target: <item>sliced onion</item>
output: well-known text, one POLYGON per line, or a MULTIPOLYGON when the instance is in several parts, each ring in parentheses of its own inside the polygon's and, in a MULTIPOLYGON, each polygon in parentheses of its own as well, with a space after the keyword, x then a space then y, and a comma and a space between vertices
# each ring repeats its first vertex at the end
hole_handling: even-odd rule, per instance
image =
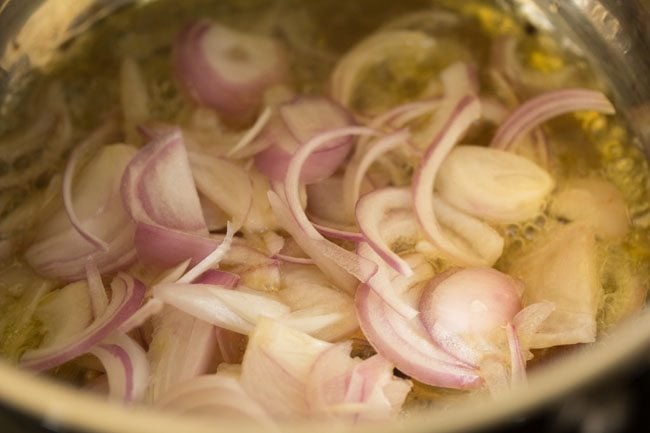
POLYGON ((512 113, 500 126, 494 136, 490 146, 498 149, 511 150, 518 140, 544 122, 560 115, 582 110, 594 111, 606 114, 614 114, 615 110, 612 104, 602 92, 578 88, 554 91, 545 93, 527 101, 512 113))
POLYGON ((187 284, 174 283, 157 285, 154 289, 154 296, 166 303, 171 305, 188 314, 215 325, 238 333, 247 334, 251 332, 260 317, 279 318, 289 313, 289 307, 268 297, 253 293, 249 293, 238 290, 205 284, 187 284))
POLYGON ((107 294, 98 269, 92 260, 86 264, 86 270, 88 286, 88 290, 93 310, 93 316, 97 317, 103 314, 106 309, 109 302, 107 294))
POLYGON ((154 330, 148 353, 151 369, 151 380, 147 393, 147 400, 154 403, 180 384, 197 376, 208 373, 214 368, 213 361, 217 347, 217 343, 213 325, 193 317, 170 306, 165 306, 163 312, 154 319, 154 330))
MULTIPOLYGON (((64 182, 64 210, 57 213, 39 230, 36 240, 25 253, 26 260, 39 274, 52 278, 58 278, 70 281, 85 278, 85 267, 87 260, 92 260, 101 273, 113 272, 130 264, 135 257, 132 238, 134 228, 120 200, 119 187, 123 171, 136 152, 133 147, 119 144, 104 147, 89 163, 79 175, 74 190, 74 201, 71 196, 71 177, 76 156, 72 156, 66 172, 68 183, 64 182), (95 239, 90 244, 88 239, 95 239)), ((81 147, 89 147, 94 139, 89 138, 81 147)))
POLYGON ((480 346, 509 323, 521 309, 521 286, 509 276, 491 268, 466 268, 441 274, 432 280, 422 294, 419 303, 420 319, 433 340, 450 353, 466 362, 476 364, 481 361, 476 357, 482 355, 480 346))
POLYGON ((230 161, 203 154, 190 153, 189 158, 192 169, 193 178, 199 191, 213 203, 232 217, 235 232, 245 223, 253 205, 253 187, 251 178, 245 169, 230 161))
POLYGON ((164 268, 176 266, 187 259, 191 259, 191 263, 195 265, 207 256, 218 247, 220 241, 202 236, 194 235, 149 224, 139 223, 136 228, 134 240, 136 246, 138 257, 143 263, 152 264, 164 268))
POLYGON ((409 208, 412 204, 412 198, 409 190, 401 188, 385 188, 365 195, 358 202, 356 207, 357 221, 360 229, 368 243, 387 264, 401 274, 408 277, 414 273, 406 262, 390 249, 390 247, 382 237, 381 226, 383 217, 393 208, 409 208))
MULTIPOLYGON (((341 268, 361 281, 367 281, 375 271, 375 267, 356 255, 328 241, 313 227, 301 206, 299 182, 300 175, 309 156, 318 149, 325 146, 330 142, 339 138, 357 135, 373 135, 377 133, 367 128, 359 127, 348 127, 326 132, 316 136, 299 148, 292 158, 287 173, 284 186, 287 204, 296 224, 305 235, 303 237, 311 240, 309 247, 312 250, 316 249, 325 257, 333 261, 336 266, 341 268)), ((331 267, 323 270, 329 275, 331 271, 331 267)), ((307 253, 306 246, 298 242, 307 253)))
POLYGON ((125 334, 143 325, 150 318, 160 313, 163 309, 164 303, 156 298, 151 298, 132 315, 118 327, 117 332, 125 334))
MULTIPOLYGON (((250 149, 247 149, 249 145, 253 142, 264 129, 271 118, 273 111, 270 107, 266 107, 260 114, 254 124, 244 133, 240 139, 228 152, 226 156, 236 158, 241 158, 249 156, 250 149), (244 151, 245 148, 247 152, 244 151)), ((253 154, 258 152, 257 148, 253 154)))
POLYGON ((122 198, 128 212, 136 222, 159 226, 195 234, 207 234, 207 229, 192 174, 181 132, 177 129, 173 129, 141 148, 125 170, 121 190, 122 198))
POLYGON ((212 107, 228 118, 240 121, 249 119, 261 105, 264 91, 274 85, 284 80, 287 70, 284 51, 278 43, 271 38, 243 33, 215 22, 199 21, 189 25, 178 35, 174 52, 174 67, 176 76, 182 87, 196 102, 212 107))
MULTIPOLYGON (((256 167, 272 180, 284 181, 292 156, 299 147, 321 134, 329 130, 351 126, 354 122, 351 114, 334 102, 326 98, 320 97, 301 97, 282 105, 278 109, 278 113, 258 139, 270 142, 270 146, 255 156, 256 167)), ((300 173, 300 180, 305 183, 311 183, 330 177, 349 153, 351 142, 351 135, 341 135, 328 141, 327 145, 319 148, 305 163, 305 170, 300 173)))
POLYGON ((201 276, 212 267, 218 264, 223 259, 230 249, 234 234, 232 226, 228 222, 226 236, 222 241, 217 248, 216 248, 191 269, 186 272, 177 282, 180 283, 190 283, 200 276, 201 276))
POLYGON ((378 355, 365 360, 350 357, 351 342, 347 341, 331 347, 322 353, 312 367, 307 382, 306 393, 311 411, 317 415, 335 418, 348 418, 352 421, 387 420, 398 413, 411 387, 411 382, 393 377, 393 365, 378 355))
POLYGON ((259 403, 276 418, 297 418, 308 414, 309 408, 307 403, 305 386, 312 366, 318 358, 332 344, 321 341, 269 319, 262 318, 251 334, 242 365, 241 380, 245 390, 259 403))
POLYGON ((434 194, 434 199, 436 215, 439 220, 445 234, 449 239, 454 239, 458 246, 463 245, 467 246, 467 254, 477 258, 476 260, 491 266, 495 264, 502 254, 505 242, 503 237, 496 230, 486 223, 451 206, 445 200, 434 194))
POLYGON ((437 177, 436 188, 441 197, 456 208, 487 221, 502 223, 515 223, 532 218, 541 212, 548 196, 555 186, 553 178, 544 170, 524 157, 492 148, 465 145, 458 146, 451 151, 441 166, 437 177))
POLYGON ((368 340, 379 354, 391 362, 400 370, 417 380, 430 385, 462 389, 471 389, 481 386, 481 378, 478 371, 442 350, 434 344, 418 320, 409 320, 401 316, 385 303, 381 299, 367 284, 361 284, 357 292, 356 301, 356 308, 361 328, 368 340))
MULTIPOLYGON (((602 292, 600 273, 601 265, 598 258, 598 247, 593 229, 587 225, 575 223, 559 226, 537 241, 526 253, 515 259, 508 270, 509 273, 524 282, 526 288, 524 298, 528 304, 550 302, 555 306, 551 313, 531 337, 527 347, 534 348, 542 348, 568 344, 591 343, 597 338, 597 310, 601 302, 602 292)), ((545 315, 549 311, 547 307, 541 309, 545 315)))
POLYGON ((222 271, 214 269, 209 269, 201 274, 195 281, 196 283, 201 284, 205 284, 216 285, 231 288, 235 288, 238 284, 240 279, 239 275, 229 272, 222 271))
POLYGON ((472 123, 480 117, 480 103, 474 96, 466 96, 458 100, 449 99, 440 110, 438 114, 444 121, 434 140, 428 148, 424 157, 413 178, 413 192, 415 213, 425 235, 444 255, 461 264, 483 264, 484 260, 471 254, 446 237, 436 219, 433 200, 433 191, 438 170, 445 158, 472 123))
POLYGON ((279 298, 291 308, 291 313, 279 320, 283 323, 324 341, 337 341, 350 335, 358 329, 358 325, 352 299, 348 294, 333 288, 324 274, 314 266, 291 266, 287 265, 283 267, 282 280, 283 289, 279 291, 279 298))
POLYGON ((252 420, 273 429, 274 424, 265 410, 244 390, 238 377, 232 374, 219 372, 216 374, 199 376, 178 385, 162 396, 158 403, 161 408, 188 415, 200 415, 214 417, 220 420, 227 419, 235 419, 252 420))
POLYGON ((53 368, 81 355, 100 342, 114 331, 139 308, 144 296, 145 288, 142 283, 126 274, 120 273, 115 278, 111 284, 112 296, 104 314, 96 318, 93 323, 81 332, 65 339, 54 345, 33 350, 26 352, 21 359, 21 365, 32 370, 41 371, 53 368))
POLYGON ((355 90, 363 74, 370 69, 387 61, 392 53, 398 53, 410 48, 431 49, 437 42, 423 32, 400 30, 384 31, 371 36, 365 39, 358 44, 344 56, 340 60, 335 68, 331 78, 331 94, 333 98, 344 106, 348 107, 352 104, 355 90))
POLYGON ((125 334, 115 333, 90 350, 89 352, 99 358, 105 369, 108 380, 110 397, 128 403, 139 400, 143 396, 149 381, 149 365, 145 351, 138 344, 125 334))
POLYGON ((287 206, 275 192, 269 191, 269 201, 279 223, 292 237, 305 253, 311 257, 316 265, 339 287, 350 293, 354 291, 357 284, 356 280, 351 276, 352 272, 358 273, 364 267, 369 265, 365 262, 360 262, 358 258, 351 253, 325 239, 311 226, 316 235, 310 234, 298 223, 287 206), (348 261, 345 266, 351 267, 351 272, 341 272, 342 267, 338 263, 343 261, 348 261))
POLYGON ((521 386, 526 384, 527 380, 525 365, 525 361, 517 332, 513 324, 509 322, 506 326, 506 332, 508 344, 510 352, 511 376, 511 387, 516 387, 521 386))
POLYGON ((346 167, 343 183, 343 204, 349 218, 355 214, 355 208, 360 193, 363 180, 370 166, 382 155, 395 149, 408 141, 410 134, 407 130, 401 130, 377 139, 368 149, 364 154, 356 154, 346 167))

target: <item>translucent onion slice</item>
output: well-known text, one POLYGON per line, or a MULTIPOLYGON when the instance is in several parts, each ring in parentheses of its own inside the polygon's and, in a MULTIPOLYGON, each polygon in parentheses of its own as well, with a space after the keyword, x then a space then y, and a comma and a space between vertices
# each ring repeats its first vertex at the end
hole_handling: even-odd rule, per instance
POLYGON ((384 62, 394 53, 399 53, 407 49, 416 48, 429 51, 437 43, 434 39, 422 32, 401 30, 384 31, 371 36, 363 40, 341 58, 334 70, 331 77, 331 94, 333 98, 344 106, 348 107, 352 104, 355 91, 360 79, 367 70, 384 62))
POLYGON ((412 385, 409 381, 393 377, 393 365, 380 356, 375 355, 365 360, 349 357, 352 348, 350 340, 333 346, 322 353, 312 367, 307 382, 306 393, 311 412, 317 416, 354 421, 371 421, 388 420, 398 413, 412 385))
POLYGON ((244 389, 238 376, 229 373, 220 372, 210 375, 201 375, 178 385, 162 396, 157 405, 163 409, 189 415, 197 415, 213 417, 220 420, 227 419, 234 419, 251 420, 271 428, 274 424, 265 409, 251 397, 244 389))
POLYGON ((262 318, 249 337, 249 341, 242 364, 241 380, 245 390, 261 405, 276 418, 293 419, 308 415, 309 411, 306 394, 306 385, 311 368, 320 355, 332 345, 301 333, 270 319, 262 318))
POLYGON ((481 345, 493 338, 495 334, 513 320, 515 316, 522 308, 520 299, 522 290, 521 285, 509 276, 491 268, 467 268, 451 270, 435 277, 424 290, 419 301, 420 320, 433 340, 447 351, 468 363, 479 364, 483 355, 481 345))
POLYGON ((443 121, 440 129, 432 142, 429 146, 421 163, 414 174, 413 181, 413 193, 415 213, 424 233, 430 242, 440 249, 443 254, 457 263, 470 265, 485 264, 485 260, 460 247, 444 234, 436 218, 433 199, 433 191, 438 171, 443 161, 473 122, 480 117, 480 103, 474 96, 466 96, 459 99, 450 99, 444 103, 437 114, 443 121))
POLYGON ((474 368, 452 356, 437 346, 431 339, 418 320, 409 320, 400 315, 391 308, 366 284, 361 284, 357 292, 356 299, 356 308, 361 328, 364 334, 378 353, 391 362, 400 370, 417 380, 430 385, 461 389, 470 389, 480 387, 482 382, 479 372, 474 368))
POLYGON ((279 318, 288 314, 290 309, 284 304, 262 295, 223 287, 204 284, 191 284, 170 283, 154 286, 154 296, 166 303, 173 306, 186 313, 219 327, 243 334, 249 334, 261 317, 279 318))
POLYGON ((412 197, 411 193, 408 189, 400 188, 383 188, 383 189, 368 193, 359 200, 356 207, 357 222, 366 241, 387 264, 401 274, 407 277, 412 275, 413 271, 408 264, 395 253, 391 249, 382 236, 382 221, 386 214, 392 209, 407 209, 411 207, 412 203, 412 197))
POLYGON ((441 197, 458 209, 487 221, 506 224, 520 222, 534 217, 541 212, 555 183, 550 174, 526 158, 497 149, 478 146, 462 145, 453 149, 445 159, 439 170, 436 182, 436 189, 441 197))
POLYGON ((134 239, 138 257, 143 263, 150 264, 163 268, 173 267, 190 258, 194 266, 216 249, 220 242, 216 239, 190 234, 153 225, 137 223, 134 239))
POLYGON ((347 127, 326 132, 316 136, 299 148, 292 158, 287 173, 284 186, 287 205, 296 224, 303 233, 303 242, 298 241, 299 245, 309 254, 308 248, 312 251, 317 250, 319 255, 330 260, 338 270, 334 269, 329 265, 322 269, 337 282, 344 283, 344 287, 350 288, 349 282, 342 282, 340 268, 361 281, 367 281, 376 270, 375 265, 327 240, 317 231, 307 217, 301 206, 300 197, 300 175, 308 158, 320 148, 324 147, 333 140, 343 137, 363 135, 376 135, 375 131, 362 127, 347 127))
POLYGON ((192 169, 193 178, 199 191, 218 207, 230 215, 233 221, 234 230, 238 231, 245 223, 253 205, 253 187, 251 178, 245 169, 236 164, 225 159, 219 158, 204 154, 190 153, 189 158, 192 169))
POLYGON ((190 24, 179 34, 175 45, 173 62, 176 76, 184 90, 197 102, 214 108, 226 117, 239 121, 245 121, 252 117, 261 105, 265 90, 283 81, 287 73, 286 56, 281 46, 272 38, 241 32, 217 23, 204 20, 190 24))
POLYGON ((147 355, 151 365, 151 380, 147 392, 147 400, 153 403, 157 402, 162 396, 174 389, 180 384, 195 377, 212 371, 214 367, 213 362, 217 347, 217 342, 213 325, 192 316, 170 306, 165 306, 161 314, 153 318, 154 330, 147 355))
MULTIPOLYGON (((300 97, 278 107, 277 115, 267 125, 256 141, 267 141, 271 143, 267 148, 255 156, 255 164, 258 169, 272 180, 284 181, 292 156, 298 148, 316 136, 326 131, 339 128, 348 127, 354 124, 354 120, 351 114, 332 100, 322 97, 300 97)), ((327 145, 321 147, 305 161, 305 170, 300 173, 300 180, 304 183, 312 183, 330 177, 345 159, 350 150, 352 138, 348 135, 342 135, 328 141, 327 145)))
POLYGON ((120 273, 115 278, 111 284, 112 294, 111 299, 103 315, 95 319, 92 324, 79 333, 68 337, 54 345, 33 350, 26 352, 21 359, 21 366, 38 371, 48 370, 86 353, 94 346, 106 338, 114 331, 138 309, 143 299, 145 291, 144 285, 139 281, 126 274, 120 273))
POLYGON ((594 111, 606 114, 615 114, 615 108, 603 93, 596 91, 576 88, 548 92, 531 99, 520 106, 501 124, 494 136, 490 146, 498 149, 511 150, 518 140, 546 121, 563 114, 585 110, 594 111))
POLYGON ((99 358, 106 372, 109 388, 109 397, 128 403, 137 401, 143 396, 149 381, 149 364, 145 350, 128 336, 124 334, 115 333, 91 349, 89 352, 99 358))
POLYGON ((128 212, 136 222, 159 226, 194 234, 207 235, 207 227, 203 215, 182 135, 180 129, 174 128, 158 137, 139 150, 124 172, 121 191, 123 201, 128 212))
POLYGON ((370 166, 381 156, 403 145, 408 141, 410 134, 407 130, 401 130, 378 139, 372 142, 365 153, 356 153, 351 161, 347 164, 343 180, 343 204, 348 216, 351 217, 355 214, 355 209, 361 190, 362 183, 370 166))
POLYGON ((58 278, 70 281, 78 280, 85 277, 85 266, 88 259, 93 261, 101 273, 113 272, 130 264, 135 258, 132 239, 134 227, 122 204, 119 192, 121 178, 126 166, 136 153, 135 148, 121 144, 106 146, 91 160, 78 176, 74 186, 74 195, 72 187, 72 177, 78 154, 92 143, 93 139, 89 138, 82 146, 81 150, 71 156, 66 172, 63 191, 64 209, 53 215, 39 231, 35 241, 25 253, 26 260, 39 274, 52 278, 58 278))

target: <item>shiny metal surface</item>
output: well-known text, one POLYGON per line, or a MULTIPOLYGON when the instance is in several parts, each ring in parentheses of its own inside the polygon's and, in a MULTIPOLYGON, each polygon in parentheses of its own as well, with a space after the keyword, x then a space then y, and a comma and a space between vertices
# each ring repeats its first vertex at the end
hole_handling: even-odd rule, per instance
MULTIPOLYGON (((610 89, 618 107, 650 157, 650 3, 643 0, 511 0, 512 4, 533 22, 544 27, 550 27, 580 49, 593 63, 610 89)), ((647 312, 635 322, 623 327, 614 337, 605 339, 590 350, 541 372, 532 380, 529 391, 506 396, 500 401, 452 411, 443 415, 409 419, 403 427, 404 431, 467 431, 471 428, 488 425, 528 411, 594 380, 609 371, 650 352, 650 316, 647 312)), ((0 113, 12 104, 11 94, 32 70, 44 67, 54 56, 58 47, 113 11, 137 0, 0 0, 0 113)), ((127 410, 117 405, 107 404, 97 398, 85 396, 30 376, 0 362, 0 400, 48 422, 74 426, 83 430, 114 432, 153 432, 160 433, 176 431, 212 432, 221 431, 253 431, 229 425, 214 426, 199 422, 186 423, 167 414, 156 414, 149 410, 127 410)), ((373 432, 386 432, 394 430, 395 426, 373 426, 373 432)), ((309 426, 309 431, 333 431, 331 426, 309 426)), ((292 431, 307 431, 304 426, 297 426, 292 431)))

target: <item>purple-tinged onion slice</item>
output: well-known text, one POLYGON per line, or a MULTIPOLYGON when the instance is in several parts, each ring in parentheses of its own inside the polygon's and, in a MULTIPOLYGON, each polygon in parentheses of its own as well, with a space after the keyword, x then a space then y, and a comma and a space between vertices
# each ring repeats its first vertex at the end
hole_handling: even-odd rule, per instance
POLYGON ((355 214, 355 208, 360 194, 363 181, 370 166, 381 156, 389 152, 406 143, 411 135, 407 130, 401 130, 378 139, 370 145, 365 153, 361 154, 355 153, 353 158, 346 167, 343 182, 343 202, 344 208, 350 217, 355 214))
POLYGON ((364 195, 358 202, 356 208, 357 222, 362 233, 366 241, 387 264, 401 274, 407 277, 412 275, 413 271, 405 261, 392 251, 390 247, 382 237, 381 227, 384 216, 393 208, 402 208, 409 209, 412 205, 412 197, 409 189, 397 188, 385 188, 364 195))
POLYGON ((603 93, 597 91, 575 88, 548 92, 528 100, 512 113, 500 126, 494 136, 490 146, 498 149, 511 150, 517 140, 530 132, 541 124, 555 117, 572 112, 586 110, 607 114, 615 114, 615 108, 603 93))
POLYGON ((484 260, 461 247, 444 234, 436 218, 433 197, 433 191, 437 174, 442 163, 448 154, 475 120, 480 119, 480 104, 477 98, 468 95, 459 99, 450 99, 445 102, 437 114, 443 122, 433 141, 429 146, 421 163, 414 174, 413 185, 414 211, 422 229, 428 240, 441 250, 444 255, 461 264, 484 264, 484 260))
POLYGON ((168 228, 194 234, 207 235, 207 227, 203 215, 182 135, 179 129, 175 128, 158 137, 139 150, 124 172, 121 191, 123 201, 128 212, 136 222, 168 228))
POLYGON ((108 379, 109 397, 128 403, 136 401, 142 397, 149 382, 149 365, 146 353, 140 346, 128 336, 124 334, 115 333, 88 351, 99 359, 104 367, 108 379))
MULTIPOLYGON (((268 124, 257 140, 267 141, 271 144, 264 150, 255 156, 255 164, 258 169, 272 180, 281 181, 285 179, 292 156, 299 147, 321 134, 330 130, 352 126, 354 122, 351 114, 334 102, 326 98, 320 97, 301 97, 280 106, 276 115, 268 124)), ((326 146, 321 147, 304 162, 305 170, 300 173, 300 180, 304 183, 312 183, 330 177, 341 164, 349 152, 352 139, 349 135, 342 135, 329 140, 326 146)))
POLYGON ((190 283, 210 269, 211 267, 215 266, 223 259, 230 249, 233 240, 234 232, 230 223, 228 223, 226 235, 218 247, 205 257, 197 264, 183 275, 176 283, 190 283))
POLYGON ((112 294, 111 299, 103 315, 97 317, 91 325, 79 333, 59 342, 55 345, 26 352, 21 359, 21 366, 38 371, 48 370, 86 353, 94 346, 106 338, 114 331, 139 308, 144 296, 145 288, 141 282, 126 274, 120 273, 115 278, 111 284, 112 294))
POLYGON ((197 102, 214 108, 227 118, 238 121, 246 121, 252 117, 261 105, 265 90, 283 81, 287 73, 286 56, 281 46, 272 38, 248 34, 229 28, 219 23, 202 20, 188 25, 178 36, 175 46, 173 62, 176 76, 182 87, 197 102))
POLYGON ((417 380, 430 385, 461 389, 470 389, 480 387, 482 382, 478 370, 452 356, 437 346, 429 337, 418 319, 409 320, 401 316, 385 303, 381 299, 367 284, 361 284, 358 289, 356 297, 356 307, 361 329, 368 340, 379 354, 391 362, 400 370, 417 380))
POLYGON ((191 264, 196 265, 218 247, 219 241, 211 238, 190 234, 153 225, 137 223, 134 241, 136 246, 138 257, 142 262, 165 268, 173 267, 186 260, 191 258, 191 264))
POLYGON ((451 270, 434 278, 424 290, 419 301, 420 320, 433 340, 450 353, 468 363, 479 364, 482 356, 481 344, 493 338, 495 333, 502 332, 503 327, 510 323, 522 307, 520 298, 522 289, 521 285, 509 276, 491 268, 469 268, 451 270))

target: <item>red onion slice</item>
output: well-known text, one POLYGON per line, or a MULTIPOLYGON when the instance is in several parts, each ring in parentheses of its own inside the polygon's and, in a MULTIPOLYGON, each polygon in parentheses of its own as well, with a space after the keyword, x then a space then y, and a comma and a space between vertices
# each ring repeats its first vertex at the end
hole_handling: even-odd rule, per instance
POLYGON ((115 330, 139 308, 144 296, 145 288, 141 282, 126 274, 119 273, 111 283, 112 293, 111 299, 103 315, 95 319, 93 323, 81 333, 71 336, 55 345, 26 352, 21 359, 21 366, 38 371, 42 371, 56 367, 87 352, 91 348, 103 340, 115 330))
POLYGON ((522 289, 521 285, 507 275, 490 268, 469 268, 452 270, 439 275, 431 281, 422 293, 419 303, 420 319, 433 340, 450 353, 466 362, 478 364, 482 355, 480 345, 492 338, 494 333, 498 332, 509 323, 522 308, 520 298, 522 289))
POLYGON ((279 44, 270 38, 237 31, 215 22, 201 21, 188 25, 178 36, 175 46, 173 62, 176 76, 181 85, 190 96, 199 103, 212 107, 228 118, 239 121, 248 120, 261 105, 264 91, 274 85, 283 81, 287 71, 285 53, 279 44))
POLYGON ((417 380, 430 385, 462 389, 469 389, 481 387, 481 378, 477 370, 453 357, 436 346, 429 338, 426 332, 418 321, 408 320, 398 314, 385 303, 381 299, 367 284, 361 284, 357 292, 356 301, 357 313, 362 331, 379 354, 393 363, 400 370, 417 380))
POLYGON ((365 195, 358 202, 356 207, 357 223, 367 242, 387 264, 401 274, 407 277, 412 275, 413 271, 406 262, 390 249, 390 247, 382 237, 381 227, 383 218, 392 208, 410 208, 412 204, 412 197, 409 189, 395 188, 385 188, 365 195))
MULTIPOLYGON (((351 126, 354 122, 351 114, 334 102, 326 98, 320 97, 301 97, 279 106, 277 116, 269 124, 258 140, 271 141, 270 146, 255 156, 256 167, 272 180, 281 181, 285 179, 292 156, 299 147, 321 134, 329 130, 351 126)), ((340 135, 329 140, 326 146, 321 147, 304 162, 305 170, 300 173, 300 180, 305 183, 312 183, 330 177, 343 161, 349 152, 352 138, 348 135, 340 135)))
POLYGON ((234 234, 232 226, 228 222, 226 236, 222 241, 217 248, 216 248, 191 269, 186 272, 182 277, 178 279, 177 283, 190 283, 203 274, 211 268, 219 263, 223 259, 230 249, 234 234))
POLYGON ((343 198, 344 208, 350 217, 355 214, 355 207, 361 191, 363 180, 370 166, 381 156, 389 152, 406 143, 411 135, 407 130, 402 130, 385 136, 378 139, 370 146, 364 154, 356 154, 346 167, 343 183, 343 198))
POLYGON ((310 256, 318 267, 339 287, 351 293, 355 288, 358 282, 352 277, 356 274, 365 279, 375 271, 373 264, 360 259, 354 254, 327 240, 311 226, 313 233, 309 234, 296 220, 287 206, 275 192, 269 191, 269 201, 280 225, 289 233, 306 254, 310 256))
MULTIPOLYGON (((64 188, 64 209, 54 215, 39 231, 36 240, 25 253, 25 257, 30 265, 40 274, 44 276, 71 281, 85 278, 85 266, 88 260, 92 260, 101 273, 113 272, 126 266, 132 262, 135 256, 133 248, 133 226, 121 203, 119 192, 119 184, 124 170, 137 151, 132 147, 124 145, 113 145, 105 147, 91 160, 80 174, 74 188, 75 197, 73 201, 70 188, 64 188), (97 239, 101 239, 102 246, 107 247, 98 250, 97 243, 88 243, 88 233, 97 239)), ((82 146, 89 147, 95 139, 93 134, 82 146)), ((70 180, 74 163, 67 171, 69 182, 70 180)), ((74 155, 69 161, 75 162, 74 155)), ((103 137, 104 133, 100 131, 99 135, 103 137)))
POLYGON ((216 285, 230 288, 234 288, 238 285, 240 280, 240 276, 236 274, 229 272, 222 271, 214 269, 209 269, 201 274, 195 281, 196 283, 201 284, 205 284, 216 285))
POLYGON ((195 234, 208 234, 199 199, 193 179, 191 170, 181 131, 175 128, 155 139, 139 151, 127 167, 122 180, 121 194, 127 211, 136 222, 159 226, 195 234))
POLYGON ((218 247, 220 241, 206 237, 194 235, 149 224, 139 223, 136 228, 134 239, 138 257, 142 262, 164 268, 174 267, 189 258, 194 266, 218 247))
POLYGON ((149 365, 145 351, 134 341, 128 335, 115 333, 88 351, 99 359, 104 367, 108 378, 109 396, 126 403, 130 403, 138 400, 143 396, 149 381, 149 365))
POLYGON ((438 115, 444 121, 434 140, 428 148, 422 161, 415 173, 413 179, 413 192, 415 213, 425 235, 446 256, 461 264, 482 264, 484 259, 474 256, 469 252, 461 248, 443 233, 435 215, 433 196, 433 191, 438 170, 444 159, 474 121, 480 117, 480 103, 474 96, 466 96, 458 100, 448 100, 439 111, 438 115))
POLYGON ((579 89, 567 89, 545 93, 527 101, 511 114, 500 126, 494 136, 490 146, 500 149, 509 150, 516 144, 517 140, 530 132, 539 125, 557 116, 575 111, 586 110, 594 111, 606 114, 615 114, 615 108, 603 93, 596 91, 577 88, 579 89))
POLYGON ((364 242, 358 244, 357 249, 357 253, 361 256, 376 263, 378 270, 367 283, 376 295, 380 297, 382 301, 400 315, 408 320, 412 319, 418 315, 418 311, 402 299, 398 285, 393 283, 391 269, 384 265, 384 261, 368 243, 364 242))

